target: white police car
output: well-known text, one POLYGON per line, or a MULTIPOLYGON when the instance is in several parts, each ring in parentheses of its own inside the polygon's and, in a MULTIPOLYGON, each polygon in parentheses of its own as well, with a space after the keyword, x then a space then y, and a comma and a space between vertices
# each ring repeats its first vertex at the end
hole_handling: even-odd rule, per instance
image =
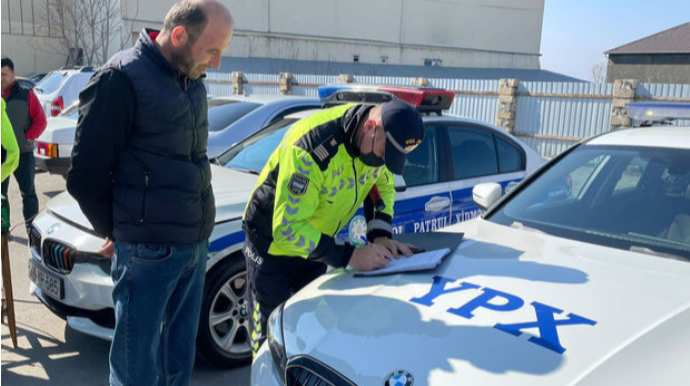
MULTIPOLYGON (((581 385, 676 385, 690 382, 687 364, 690 357, 690 153, 690 128, 669 126, 622 130, 595 137, 569 149, 501 197, 502 187, 492 182, 474 187, 474 201, 489 210, 481 217, 443 230, 464 233, 463 243, 436 268, 430 271, 360 278, 345 270, 333 270, 314 281, 280 307, 269 318, 268 338, 253 362, 252 385, 581 385)), ((685 117, 690 119, 690 105, 686 105, 685 117)))
MULTIPOLYGON (((472 185, 482 182, 498 182, 503 185, 520 180, 544 162, 542 157, 513 137, 494 126, 478 121, 442 115, 441 110, 449 108, 454 94, 440 90, 386 88, 349 90, 343 87, 325 88, 324 100, 345 102, 353 98, 380 101, 388 99, 393 95, 413 103, 428 113, 424 118, 427 129, 426 140, 409 157, 404 176, 407 184, 396 196, 394 229, 397 233, 426 232, 474 217, 479 213, 470 198, 472 185)), ((248 363, 251 358, 248 329, 244 259, 240 251, 245 237, 241 227, 241 218, 248 198, 255 185, 258 174, 285 133, 295 121, 316 111, 312 110, 290 115, 251 136, 218 158, 223 167, 213 166, 213 185, 217 207, 216 225, 210 240, 209 259, 198 339, 197 352, 212 363, 224 366, 230 366, 248 363)), ((77 204, 66 192, 55 197, 34 221, 30 239, 30 273, 33 291, 41 301, 58 315, 66 319, 69 326, 81 332, 107 339, 111 337, 114 324, 111 295, 110 260, 102 259, 96 254, 103 242, 80 211, 77 204)))

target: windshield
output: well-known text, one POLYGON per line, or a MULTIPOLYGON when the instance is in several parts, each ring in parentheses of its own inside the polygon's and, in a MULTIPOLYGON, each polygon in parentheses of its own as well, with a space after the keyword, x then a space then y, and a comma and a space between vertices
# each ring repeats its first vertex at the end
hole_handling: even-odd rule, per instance
POLYGON ((67 78, 67 72, 53 72, 44 78, 35 86, 34 90, 40 94, 50 94, 54 92, 59 89, 62 84, 67 78))
POLYGON ((271 155, 285 135, 288 130, 297 119, 286 118, 263 129, 235 146, 219 157, 218 162, 226 167, 246 171, 257 174, 262 170, 271 155))
POLYGON ((228 100, 214 99, 208 102, 209 110, 208 109, 209 132, 214 132, 222 130, 226 128, 250 112, 261 106, 261 104, 246 102, 240 102, 228 100))
POLYGON ((582 145, 552 166, 490 215, 489 221, 511 226, 525 226, 549 234, 609 247, 690 260, 690 150, 624 146, 592 146, 582 145))

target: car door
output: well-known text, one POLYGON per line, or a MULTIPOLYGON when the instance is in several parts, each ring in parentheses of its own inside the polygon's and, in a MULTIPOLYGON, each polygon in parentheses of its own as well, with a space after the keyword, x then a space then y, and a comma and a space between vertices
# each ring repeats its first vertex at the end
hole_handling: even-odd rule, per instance
POLYGON ((513 181, 519 181, 525 176, 526 162, 526 155, 521 146, 498 130, 491 127, 475 124, 458 122, 447 124, 448 144, 451 161, 448 173, 452 203, 450 211, 450 223, 453 224, 471 219, 481 214, 472 199, 472 188, 479 183, 492 182, 497 182, 505 188, 507 184, 513 181))
POLYGON ((403 175, 407 188, 404 192, 397 193, 394 208, 394 216, 393 221, 394 233, 430 232, 441 228, 450 224, 450 215, 452 200, 450 192, 450 186, 447 180, 447 147, 444 143, 443 139, 446 135, 443 127, 439 127, 435 124, 426 123, 426 132, 424 141, 412 152, 408 156, 403 175))

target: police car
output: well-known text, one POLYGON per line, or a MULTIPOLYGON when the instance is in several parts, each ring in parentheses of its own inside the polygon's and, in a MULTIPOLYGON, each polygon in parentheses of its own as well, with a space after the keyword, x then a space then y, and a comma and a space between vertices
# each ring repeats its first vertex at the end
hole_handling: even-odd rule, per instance
MULTIPOLYGON (((396 97, 412 103, 425 113, 424 121, 427 129, 425 141, 409 156, 404 175, 397 187, 394 229, 396 233, 432 231, 476 216, 479 212, 471 199, 471 187, 480 182, 496 182, 504 185, 521 180, 544 162, 543 158, 511 135, 492 125, 474 120, 443 115, 442 111, 449 108, 453 100, 453 93, 441 90, 413 89, 394 87, 351 87, 323 87, 321 98, 328 103, 340 103, 356 100, 377 103, 396 97)), ((217 208, 216 224, 210 240, 206 282, 196 351, 212 363, 223 366, 233 366, 249 363, 251 354, 246 298, 246 273, 241 249, 244 239, 240 218, 261 170, 287 130, 299 119, 319 111, 310 110, 289 115, 242 141, 217 159, 218 165, 213 165, 213 186, 217 208)), ((66 319, 69 326, 84 333, 110 340, 114 323, 113 305, 111 295, 110 260, 101 258, 97 253, 103 241, 93 230, 76 203, 66 192, 51 199, 44 211, 34 220, 30 240, 30 265, 31 289, 40 300, 56 314, 66 319)), ((343 230, 345 236, 349 226, 343 230)))
MULTIPOLYGON (((689 383, 687 362, 690 357, 690 141, 690 127, 662 126, 622 130, 595 137, 569 149, 501 197, 504 189, 496 183, 479 184, 472 192, 478 206, 490 209, 479 218, 443 230, 465 235, 458 248, 433 270, 363 278, 346 269, 330 271, 304 288, 269 316, 268 340, 260 349, 251 369, 252 385, 672 385, 689 383)), ((657 105, 628 107, 638 119, 658 116, 657 105)), ((673 113, 690 119, 690 104, 673 113)))

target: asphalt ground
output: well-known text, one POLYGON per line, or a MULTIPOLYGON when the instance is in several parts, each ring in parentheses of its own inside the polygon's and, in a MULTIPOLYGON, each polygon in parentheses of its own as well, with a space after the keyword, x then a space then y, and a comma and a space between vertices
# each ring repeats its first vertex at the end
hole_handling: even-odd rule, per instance
MULTIPOLYGON (((13 349, 8 326, 3 321, 1 332, 1 383, 7 386, 78 386, 87 385, 91 386, 108 385, 109 366, 108 361, 110 342, 82 334, 67 327, 65 321, 55 315, 39 302, 37 298, 29 294, 28 263, 29 254, 21 210, 21 197, 15 180, 10 176, 11 180, 8 194, 11 208, 12 238, 9 245, 12 285, 13 290, 18 339, 18 347, 13 349)), ((197 358, 192 378, 192 385, 248 385, 250 377, 250 366, 230 370, 217 368, 197 358)), ((65 183, 62 177, 45 173, 36 174, 35 183, 39 200, 39 207, 42 211, 50 199, 65 190, 65 183)))

